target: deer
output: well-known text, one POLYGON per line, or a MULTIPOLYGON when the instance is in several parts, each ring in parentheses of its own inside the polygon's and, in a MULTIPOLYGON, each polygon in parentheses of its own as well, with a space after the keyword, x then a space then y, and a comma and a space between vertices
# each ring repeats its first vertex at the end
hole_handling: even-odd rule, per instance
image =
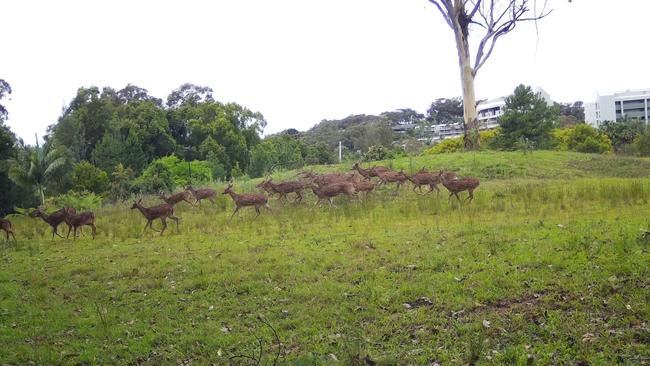
POLYGON ((215 200, 217 193, 215 190, 208 188, 204 188, 196 190, 190 185, 189 184, 186 188, 187 191, 191 192, 195 199, 195 204, 197 201, 200 207, 201 205, 201 200, 206 199, 210 201, 214 204, 215 204, 215 200))
POLYGON ((276 193, 280 195, 279 198, 280 200, 285 199, 286 201, 288 193, 295 193, 296 197, 294 202, 302 201, 302 191, 305 187, 306 183, 299 181, 287 181, 274 184, 270 178, 267 180, 262 182, 255 187, 262 188, 271 195, 276 193))
POLYGON ((415 174, 411 175, 406 175, 409 181, 413 182, 413 192, 417 193, 416 188, 419 190, 419 194, 422 194, 422 186, 429 186, 429 190, 423 194, 425 194, 431 193, 435 189, 439 194, 440 190, 436 185, 440 183, 440 179, 438 175, 426 171, 424 167, 415 174))
POLYGON ((351 182, 354 186, 356 192, 362 192, 364 193, 364 197, 368 197, 366 196, 375 189, 375 185, 372 181, 364 179, 360 179, 359 177, 355 177, 355 179, 351 182))
POLYGON ((4 218, 0 218, 0 230, 1 230, 5 231, 6 235, 6 242, 9 242, 9 237, 11 234, 15 243, 17 241, 12 227, 12 224, 8 219, 4 218))
MULTIPOLYGON (((78 214, 74 214, 68 217, 68 221, 71 225, 74 231, 73 237, 75 241, 77 237, 77 229, 81 229, 82 226, 91 226, 92 230, 92 238, 94 239, 96 235, 95 216, 94 212, 87 211, 89 212, 85 212, 78 214)), ((68 238, 71 231, 68 231, 68 235, 65 237, 68 238)))
POLYGON ((451 199, 451 195, 456 196, 456 197, 460 203, 461 201, 457 193, 467 190, 470 195, 465 199, 471 201, 474 199, 473 192, 479 185, 479 180, 475 178, 469 177, 457 177, 449 178, 449 172, 445 172, 441 170, 438 175, 442 183, 445 187, 450 192, 449 199, 451 199))
POLYGON ((390 169, 382 166, 377 166, 366 169, 361 168, 358 161, 353 166, 351 170, 355 170, 362 176, 366 179, 369 180, 373 177, 379 177, 379 173, 385 173, 391 171, 390 169))
POLYGON ((349 198, 353 198, 356 193, 353 183, 343 181, 320 186, 312 183, 310 186, 313 192, 318 198, 317 202, 312 206, 315 207, 321 203, 323 199, 328 199, 331 207, 333 204, 333 198, 340 194, 346 194, 349 198))
POLYGON ((254 206, 257 213, 256 217, 260 215, 260 207, 263 206, 271 212, 273 211, 268 204, 268 197, 262 194, 251 193, 245 194, 239 194, 235 193, 232 189, 233 186, 230 182, 227 187, 222 194, 229 194, 233 200, 235 204, 235 209, 233 213, 230 217, 230 219, 238 212, 240 208, 248 206, 254 206))
POLYGON ((142 204, 142 199, 140 199, 132 204, 131 209, 138 209, 147 220, 147 222, 144 228, 143 233, 149 228, 155 231, 160 233, 161 237, 167 226, 166 219, 169 218, 176 222, 177 233, 179 230, 179 218, 174 216, 174 207, 166 203, 155 206, 149 207, 144 207, 142 204), (152 221, 156 219, 160 219, 163 225, 163 227, 160 231, 153 228, 152 225, 152 221))
POLYGON ((408 180, 407 176, 404 174, 403 169, 398 172, 393 171, 389 171, 378 173, 378 176, 380 180, 380 185, 385 185, 388 183, 397 183, 396 187, 395 192, 397 192, 402 184, 408 180))
POLYGON ((64 237, 58 233, 58 227, 60 224, 65 222, 68 227, 68 236, 72 227, 69 221, 69 217, 73 216, 77 213, 75 209, 70 207, 65 207, 54 212, 50 214, 45 213, 42 207, 39 207, 28 215, 31 217, 39 217, 41 218, 52 227, 52 241, 54 238, 54 234, 62 238, 64 237))
POLYGON ((354 174, 329 173, 323 174, 319 174, 312 172, 302 172, 298 174, 308 179, 312 182, 320 186, 326 185, 339 182, 350 182, 356 178, 354 174))
POLYGON ((178 202, 184 201, 188 203, 194 208, 194 203, 190 199, 194 196, 191 192, 186 190, 186 191, 179 192, 171 195, 167 197, 165 196, 164 192, 160 191, 159 196, 164 202, 174 207, 178 202))

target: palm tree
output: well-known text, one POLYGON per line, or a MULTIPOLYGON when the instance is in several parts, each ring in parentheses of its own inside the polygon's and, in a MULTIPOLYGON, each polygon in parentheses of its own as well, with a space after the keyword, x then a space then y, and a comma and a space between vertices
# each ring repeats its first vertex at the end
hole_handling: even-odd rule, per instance
POLYGON ((37 140, 35 147, 24 146, 21 150, 17 159, 11 161, 11 167, 9 171, 9 176, 12 181, 19 185, 26 187, 35 187, 40 197, 43 205, 45 199, 44 194, 46 183, 59 175, 66 162, 66 158, 62 150, 55 148, 51 142, 47 142, 41 147, 37 140))

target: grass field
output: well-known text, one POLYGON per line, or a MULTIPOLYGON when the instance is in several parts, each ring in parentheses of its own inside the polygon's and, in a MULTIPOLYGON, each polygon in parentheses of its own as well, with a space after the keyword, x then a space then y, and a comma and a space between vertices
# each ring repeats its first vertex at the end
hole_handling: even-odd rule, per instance
MULTIPOLYGON (((179 204, 180 233, 141 233, 146 220, 127 203, 98 210, 98 238, 51 241, 49 228, 40 220, 12 217, 19 241, 1 246, 0 280, 0 364, 164 365, 169 364, 252 365, 261 354, 261 365, 272 365, 279 352, 278 365, 431 365, 498 364, 637 365, 650 363, 650 236, 640 229, 649 230, 650 160, 553 152, 456 154, 407 158, 388 163, 406 170, 449 168, 482 178, 473 203, 464 205, 447 201, 446 194, 421 196, 404 189, 398 196, 383 190, 361 203, 338 200, 335 207, 311 209, 312 195, 302 204, 272 204, 275 213, 264 212, 256 219, 249 208, 229 222, 233 207, 229 197, 221 196, 216 205, 204 204, 201 209, 179 204)), ((252 190, 255 181, 235 182, 235 191, 252 190)), ((296 172, 279 172, 276 177, 290 177, 296 172)))

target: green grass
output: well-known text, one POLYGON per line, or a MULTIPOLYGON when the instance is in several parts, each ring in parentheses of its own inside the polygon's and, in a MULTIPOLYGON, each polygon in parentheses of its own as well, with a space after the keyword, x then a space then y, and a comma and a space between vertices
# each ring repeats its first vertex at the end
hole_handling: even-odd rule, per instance
MULTIPOLYGON (((391 163, 396 167, 461 167, 461 172, 483 178, 472 204, 448 203, 446 194, 419 196, 405 190, 397 197, 384 190, 362 203, 338 200, 333 209, 272 202, 275 214, 264 212, 256 219, 248 208, 230 222, 231 198, 220 196, 217 204, 195 209, 179 204, 180 233, 169 232, 162 237, 141 231, 145 223, 139 213, 128 209, 129 205, 107 206, 97 213, 99 234, 96 240, 49 240, 49 228, 42 222, 14 216, 19 243, 2 245, 0 275, 0 362, 6 364, 102 364, 113 365, 208 364, 227 365, 233 355, 257 356, 262 340, 262 364, 272 365, 277 349, 272 330, 257 318, 261 317, 273 327, 281 341, 279 365, 364 364, 368 358, 382 365, 459 364, 643 364, 649 362, 650 245, 640 229, 650 229, 647 207, 650 194, 647 160, 558 153, 536 152, 532 154, 504 153, 455 154, 401 159, 391 163), (485 180, 487 168, 499 165, 505 173, 485 180)), ((254 181, 235 183, 236 191, 251 189, 254 181)), ((295 172, 280 172, 277 176, 291 176, 295 172)), ((238 358, 240 366, 252 361, 238 358)))

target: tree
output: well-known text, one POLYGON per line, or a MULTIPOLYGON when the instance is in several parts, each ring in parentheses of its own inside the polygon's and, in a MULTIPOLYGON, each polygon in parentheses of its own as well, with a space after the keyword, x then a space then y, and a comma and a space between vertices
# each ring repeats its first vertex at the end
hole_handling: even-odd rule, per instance
POLYGON ((50 180, 54 180, 60 175, 67 160, 62 149, 56 148, 51 141, 46 143, 41 147, 37 141, 36 146, 32 147, 24 146, 21 154, 12 162, 9 174, 10 179, 19 185, 27 187, 32 187, 36 189, 41 199, 41 203, 44 204, 45 200, 44 192, 47 184, 50 180))
POLYGON ((495 143, 498 147, 506 149, 515 149, 520 142, 532 143, 539 148, 544 148, 549 147, 550 143, 551 133, 558 115, 557 108, 549 107, 543 98, 533 92, 530 86, 519 85, 515 90, 513 95, 506 98, 504 112, 499 119, 501 134, 497 136, 495 143))
POLYGON ((643 134, 646 128, 645 122, 639 119, 625 118, 617 121, 604 121, 600 126, 600 130, 604 132, 608 136, 612 143, 616 152, 622 151, 627 146, 633 143, 638 135, 643 134))
MULTIPOLYGON (((12 93, 12 90, 10 84, 3 79, 0 79, 0 100, 4 99, 6 96, 12 93)), ((7 109, 1 104, 0 105, 0 124, 5 123, 3 122, 7 119, 8 113, 7 109)))
POLYGON ((74 166, 72 176, 72 180, 75 190, 80 191, 87 191, 98 194, 105 192, 109 187, 109 181, 108 174, 104 171, 94 166, 87 161, 82 161, 74 166))
POLYGON ((538 16, 536 8, 532 17, 526 16, 530 11, 530 0, 428 0, 435 5, 454 34, 460 69, 464 114, 464 144, 466 149, 470 150, 477 149, 480 143, 479 139, 477 113, 474 83, 477 73, 491 55, 498 39, 513 30, 518 23, 526 21, 536 21, 550 14, 543 9, 538 16), (484 32, 476 51, 474 60, 472 64, 469 41, 470 35, 470 24, 475 24, 482 28, 484 32))
POLYGON ((445 124, 462 122, 463 118, 463 105, 462 98, 458 97, 453 98, 439 98, 432 102, 427 112, 426 120, 434 124, 445 124))

